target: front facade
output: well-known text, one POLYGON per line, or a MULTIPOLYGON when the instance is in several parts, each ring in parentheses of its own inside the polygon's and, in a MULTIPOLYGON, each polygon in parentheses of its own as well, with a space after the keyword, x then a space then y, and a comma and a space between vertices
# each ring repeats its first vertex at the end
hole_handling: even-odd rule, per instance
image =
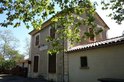
MULTIPOLYGON (((31 77, 35 78, 39 77, 43 77, 44 78, 52 81, 61 82, 65 81, 68 82, 69 80, 69 75, 68 56, 64 53, 62 53, 51 55, 47 53, 49 49, 51 49, 50 43, 48 42, 46 42, 46 38, 49 36, 53 37, 57 37, 56 36, 53 31, 51 25, 52 25, 49 19, 47 22, 46 22, 42 25, 42 29, 38 31, 39 30, 32 30, 34 31, 30 32, 31 38, 31 44, 29 60, 31 61, 31 63, 29 67, 29 69, 28 76, 31 77)), ((103 21, 98 15, 97 13, 96 15, 96 21, 97 25, 101 28, 103 28, 103 32, 98 36, 94 38, 96 39, 93 41, 98 41, 105 40, 106 38, 106 33, 108 29, 107 25, 103 22, 103 21)), ((69 49, 71 48, 68 41, 63 42, 65 43, 64 48, 69 49)), ((88 29, 88 28, 82 25, 82 28, 80 28, 82 33, 89 30, 88 29)), ((88 41, 81 43, 80 43, 76 45, 81 45, 90 43, 89 39, 88 41)), ((56 25, 57 24, 53 25, 56 26, 56 25)))
POLYGON ((35 78, 40 77, 42 77, 49 80, 58 81, 60 80, 61 82, 63 75, 62 77, 63 73, 63 67, 62 69, 63 64, 62 61, 63 63, 62 53, 61 53, 58 55, 54 54, 52 55, 48 54, 48 50, 51 49, 50 43, 46 41, 46 38, 49 36, 53 36, 54 38, 54 35, 51 30, 52 29, 50 24, 47 24, 50 22, 46 22, 45 26, 46 25, 41 31, 34 33, 30 33, 32 34, 31 37, 31 48, 30 52, 31 50, 30 58, 29 58, 32 62, 29 69, 30 69, 29 72, 28 76, 31 77, 35 78))
MULTIPOLYGON (((79 46, 75 48, 70 49, 67 53, 66 53, 68 57, 69 75, 69 82, 101 82, 97 80, 100 79, 105 78, 120 79, 124 79, 124 36, 120 36, 122 37, 119 37, 108 40, 98 42, 85 45, 79 46)), ((115 82, 113 81, 108 81, 111 82, 115 82)))

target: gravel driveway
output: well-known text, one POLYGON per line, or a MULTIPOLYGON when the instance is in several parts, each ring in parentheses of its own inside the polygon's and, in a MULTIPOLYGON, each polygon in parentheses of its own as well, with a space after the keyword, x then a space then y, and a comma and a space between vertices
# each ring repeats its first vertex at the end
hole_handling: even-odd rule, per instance
POLYGON ((38 79, 34 78, 36 79, 32 78, 27 78, 16 76, 9 75, 5 74, 0 74, 0 82, 48 82, 48 81, 41 79, 39 79, 37 78, 38 79))

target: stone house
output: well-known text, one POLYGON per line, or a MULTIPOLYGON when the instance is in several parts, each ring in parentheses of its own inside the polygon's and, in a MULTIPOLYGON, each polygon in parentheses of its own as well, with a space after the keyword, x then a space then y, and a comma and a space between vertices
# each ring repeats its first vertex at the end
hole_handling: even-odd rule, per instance
MULTIPOLYGON (((31 64, 29 66, 28 76, 31 77, 35 78, 38 77, 44 77, 45 79, 52 80, 57 82, 61 82, 65 81, 68 82, 70 77, 70 70, 71 70, 69 66, 70 62, 68 59, 68 53, 69 55, 71 54, 67 52, 67 53, 61 53, 52 55, 48 54, 47 53, 47 52, 51 47, 49 42, 46 42, 46 38, 47 36, 56 37, 56 35, 54 33, 52 27, 51 29, 52 22, 51 24, 51 20, 46 21, 42 26, 42 29, 40 30, 34 30, 29 33, 31 36, 31 44, 29 60, 31 61, 31 64)), ((100 16, 96 13, 95 16, 95 21, 98 27, 103 29, 103 31, 100 35, 96 36, 98 37, 90 38, 86 41, 76 45, 79 45, 77 46, 81 45, 88 44, 93 42, 105 40, 107 38, 106 35, 107 30, 109 29, 105 22, 102 20, 100 16)), ((68 50, 73 49, 70 46, 68 41, 63 42, 65 43, 64 48, 66 48, 68 50)), ((89 29, 83 25, 81 26, 84 28, 80 28, 82 33, 86 31, 89 31, 89 29)), ((74 71, 73 69, 72 72, 74 71)), ((56 24, 55 25, 56 27, 56 24)))

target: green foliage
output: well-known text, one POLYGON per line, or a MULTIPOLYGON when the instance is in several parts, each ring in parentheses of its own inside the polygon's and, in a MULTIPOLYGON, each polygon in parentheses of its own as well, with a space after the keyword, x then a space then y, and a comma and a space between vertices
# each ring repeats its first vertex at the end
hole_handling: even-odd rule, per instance
POLYGON ((105 10, 109 9, 112 10, 110 14, 108 16, 115 20, 117 20, 115 21, 119 24, 123 23, 121 22, 124 21, 124 0, 110 0, 110 2, 105 2, 104 0, 100 3, 103 5, 102 9, 105 10))
POLYGON ((10 70, 16 66, 16 62, 12 60, 2 60, 4 61, 0 61, 0 68, 6 70, 10 70))
MULTIPOLYGON (((57 13, 55 8, 58 7, 63 11, 64 9, 64 13, 67 14, 71 13, 82 14, 87 8, 88 12, 90 10, 92 13, 92 5, 89 0, 83 0, 82 2, 77 0, 50 0, 52 1, 48 0, 37 0, 39 1, 31 0, 2 0, 4 1, 0 1, 0 14, 5 13, 7 17, 2 23, 0 23, 1 26, 6 27, 9 25, 11 25, 15 27, 17 27, 21 25, 23 21, 23 23, 28 27, 26 28, 30 28, 30 24, 35 28, 39 29, 40 27, 41 29, 41 26, 44 20, 46 20, 49 15, 53 15, 58 13, 58 10, 57 13), (80 6, 81 8, 78 7, 80 6)), ((64 14, 63 16, 65 16, 64 14)))
POLYGON ((5 44, 4 47, 4 54, 3 55, 6 60, 7 57, 7 59, 16 61, 17 62, 24 59, 24 56, 19 53, 20 52, 10 47, 9 45, 5 44))
POLYGON ((0 54, 0 61, 3 61, 4 59, 5 58, 1 55, 3 54, 0 54))
MULTIPOLYGON (((43 22, 47 20, 48 18, 48 16, 53 16, 51 22, 57 24, 55 27, 56 27, 56 34, 60 37, 53 39, 49 37, 48 36, 47 41, 51 42, 51 44, 53 47, 53 49, 49 51, 56 52, 60 51, 58 50, 63 50, 62 48, 63 42, 60 41, 68 39, 72 44, 75 43, 80 42, 82 38, 87 37, 94 37, 99 34, 102 30, 102 29, 98 31, 99 30, 95 30, 97 26, 94 21, 95 21, 94 14, 95 16, 95 8, 94 4, 91 3, 90 0, 3 0, 1 1, 0 2, 0 14, 4 13, 5 15, 6 13, 6 19, 2 22, 0 24, 1 26, 6 27, 9 25, 11 25, 15 27, 19 27, 23 22, 25 24, 27 28, 30 28, 30 26, 33 26, 34 29, 41 29, 42 27, 43 22), (86 32, 83 35, 81 39, 80 36, 80 31, 79 27, 82 25, 86 25, 84 26, 92 28, 94 29, 94 34, 86 32), (86 15, 85 19, 83 19, 82 20, 81 15, 86 15), (57 8, 61 9, 59 10, 55 9, 57 8), (60 11, 62 12, 59 12, 60 11)), ((111 9, 114 11, 108 16, 110 16, 120 24, 124 19, 124 17, 123 10, 124 12, 123 5, 124 4, 123 0, 117 1, 119 0, 110 0, 111 3, 105 3, 103 0, 102 4, 104 5, 103 9, 111 9)))
POLYGON ((0 59, 3 59, 1 58, 6 59, 17 61, 19 61, 24 58, 23 57, 19 52, 20 51, 16 50, 17 46, 16 48, 17 44, 15 44, 19 41, 15 38, 10 30, 6 30, 4 31, 0 31, 0 44, 1 42, 0 49, 0 59))
POLYGON ((44 19, 50 14, 54 13, 54 6, 51 2, 50 4, 50 0, 37 0, 39 1, 31 0, 2 0, 4 1, 0 1, 0 13, 6 13, 7 18, 5 20, 2 24, 1 22, 1 26, 7 27, 9 25, 13 25, 15 27, 21 26, 20 25, 22 21, 27 27, 28 29, 29 27, 29 23, 30 21, 31 25, 33 25, 34 28, 39 28, 41 25, 44 19))
POLYGON ((19 51, 13 49, 8 46, 7 48, 6 46, 6 56, 5 57, 10 59, 8 60, 13 60, 17 62, 24 59, 23 55, 19 54, 19 51))

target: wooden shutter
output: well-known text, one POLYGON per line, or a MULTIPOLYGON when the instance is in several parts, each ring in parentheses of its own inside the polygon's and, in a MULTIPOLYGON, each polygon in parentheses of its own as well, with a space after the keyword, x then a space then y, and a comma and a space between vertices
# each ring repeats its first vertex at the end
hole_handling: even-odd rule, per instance
POLYGON ((36 46, 39 45, 39 35, 37 35, 36 38, 35 44, 36 46))
POLYGON ((34 56, 34 66, 33 69, 34 67, 33 71, 35 72, 38 72, 38 66, 39 56, 34 56))
POLYGON ((91 33, 91 36, 89 37, 89 41, 93 41, 94 43, 95 39, 94 32, 93 28, 89 28, 89 33, 91 33))
POLYGON ((54 39, 55 37, 55 28, 53 27, 51 27, 50 32, 50 37, 54 39))
POLYGON ((49 73, 56 73, 56 54, 51 54, 53 55, 49 54, 49 73))

